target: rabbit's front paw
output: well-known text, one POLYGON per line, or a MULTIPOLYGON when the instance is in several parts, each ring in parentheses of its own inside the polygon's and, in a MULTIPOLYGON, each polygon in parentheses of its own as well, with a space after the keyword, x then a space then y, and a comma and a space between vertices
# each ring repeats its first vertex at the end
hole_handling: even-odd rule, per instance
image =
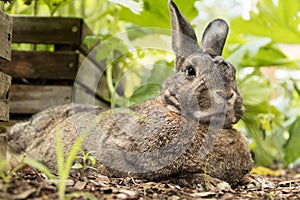
POLYGON ((226 182, 221 180, 210 176, 205 174, 195 173, 197 174, 189 174, 181 175, 179 180, 179 185, 185 187, 194 187, 192 188, 198 187, 199 189, 199 187, 204 190, 219 191, 230 189, 232 187, 226 182))
POLYGON ((266 181, 264 178, 259 175, 255 174, 247 174, 242 178, 241 182, 241 186, 248 189, 257 189, 268 188, 272 188, 274 187, 274 183, 266 181))

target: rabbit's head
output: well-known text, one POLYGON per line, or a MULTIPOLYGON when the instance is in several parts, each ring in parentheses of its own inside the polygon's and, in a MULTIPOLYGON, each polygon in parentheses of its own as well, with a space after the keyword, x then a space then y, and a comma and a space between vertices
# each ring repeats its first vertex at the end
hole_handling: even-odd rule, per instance
POLYGON ((204 33, 202 39, 202 46, 198 45, 196 35, 190 23, 180 12, 173 1, 169 0, 169 5, 172 22, 172 46, 176 56, 175 66, 176 74, 168 79, 163 85, 162 90, 162 95, 170 110, 185 116, 191 117, 203 123, 210 123, 212 119, 219 124, 221 123, 223 128, 231 128, 242 116, 243 112, 242 97, 237 87, 235 76, 236 71, 234 66, 224 60, 221 56, 227 35, 228 31, 228 25, 223 19, 216 19, 209 24, 204 33))

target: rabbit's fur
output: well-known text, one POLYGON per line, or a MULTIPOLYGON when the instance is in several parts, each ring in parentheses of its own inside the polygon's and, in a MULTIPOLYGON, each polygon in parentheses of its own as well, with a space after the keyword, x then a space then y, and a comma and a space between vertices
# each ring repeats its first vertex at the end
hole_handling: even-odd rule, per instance
MULTIPOLYGON (((195 33, 191 25, 180 12, 172 0, 169 3, 172 21, 172 43, 176 58, 175 66, 176 74, 167 79, 162 87, 160 96, 143 104, 130 107, 129 109, 106 110, 97 106, 70 104, 50 108, 36 115, 26 122, 15 125, 8 130, 9 147, 12 152, 17 153, 25 152, 33 158, 42 158, 52 171, 56 169, 55 136, 57 131, 62 131, 62 135, 65 153, 69 151, 71 146, 81 133, 88 129, 89 133, 81 148, 94 152, 98 161, 96 166, 100 173, 113 177, 131 176, 153 180, 166 178, 170 176, 189 177, 199 174, 209 175, 212 179, 225 181, 232 185, 236 185, 252 168, 252 161, 246 138, 238 131, 231 127, 242 117, 243 111, 242 98, 237 86, 235 78, 235 68, 221 57, 228 30, 228 26, 225 21, 218 19, 211 22, 205 31, 202 40, 202 46, 198 45, 195 33)), ((199 183, 204 184, 202 178, 199 183)))

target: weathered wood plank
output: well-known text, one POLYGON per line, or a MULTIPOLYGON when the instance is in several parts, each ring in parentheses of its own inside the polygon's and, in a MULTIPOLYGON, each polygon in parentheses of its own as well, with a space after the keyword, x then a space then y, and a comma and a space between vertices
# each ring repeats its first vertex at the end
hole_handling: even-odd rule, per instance
MULTIPOLYGON (((7 157, 7 136, 4 134, 0 134, 0 162, 5 160, 7 157)), ((4 164, 3 162, 2 164, 4 164)), ((3 170, 2 168, 1 170, 3 170)))
POLYGON ((40 79, 59 80, 74 80, 76 76, 78 67, 78 54, 74 52, 51 52, 29 51, 12 51, 12 61, 3 63, 0 65, 0 69, 5 73, 9 74, 14 78, 40 79))
POLYGON ((10 60, 11 58, 11 48, 12 36, 13 18, 8 15, 7 15, 0 10, 0 58, 2 58, 6 60, 10 60))
POLYGON ((8 121, 9 119, 9 94, 11 82, 11 77, 1 72, 0 73, 0 121, 8 121))
POLYGON ((79 18, 55 17, 47 17, 25 16, 13 16, 14 20, 13 31, 13 36, 14 34, 13 41, 15 43, 29 43, 52 44, 59 44, 74 45, 78 47, 81 45, 83 34, 82 32, 83 20, 79 18))
POLYGON ((51 106, 63 104, 71 102, 72 92, 72 86, 44 86, 22 85, 11 85, 10 106, 10 113, 15 114, 33 114, 45 109, 51 106))

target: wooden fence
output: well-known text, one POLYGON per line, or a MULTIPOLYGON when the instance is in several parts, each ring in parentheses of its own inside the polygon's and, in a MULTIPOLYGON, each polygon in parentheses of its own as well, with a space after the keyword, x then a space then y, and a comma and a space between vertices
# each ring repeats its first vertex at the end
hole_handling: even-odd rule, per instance
MULTIPOLYGON (((0 10, 0 67, 5 63, 7 63, 11 58, 11 52, 12 30, 12 18, 4 13, 0 10)), ((9 117, 9 94, 11 81, 11 77, 1 72, 1 69, 0 72, 0 121, 8 121, 9 117)))
POLYGON ((45 17, 21 16, 13 16, 14 23, 13 24, 12 38, 13 48, 11 58, 11 62, 6 62, 0 65, 0 69, 13 77, 10 95, 10 113, 12 118, 18 119, 23 117, 27 117, 51 106, 60 104, 69 103, 74 101, 74 91, 76 94, 76 102, 84 102, 84 99, 89 98, 95 99, 96 104, 104 106, 110 105, 105 99, 109 98, 109 93, 107 89, 105 74, 103 67, 92 58, 88 57, 88 62, 91 63, 93 69, 89 76, 79 80, 75 81, 81 62, 86 59, 89 51, 83 43, 83 39, 88 35, 92 35, 92 31, 88 27, 81 18, 45 17), (99 81, 99 72, 104 74, 99 81), (95 85, 102 85, 95 90, 95 85))

